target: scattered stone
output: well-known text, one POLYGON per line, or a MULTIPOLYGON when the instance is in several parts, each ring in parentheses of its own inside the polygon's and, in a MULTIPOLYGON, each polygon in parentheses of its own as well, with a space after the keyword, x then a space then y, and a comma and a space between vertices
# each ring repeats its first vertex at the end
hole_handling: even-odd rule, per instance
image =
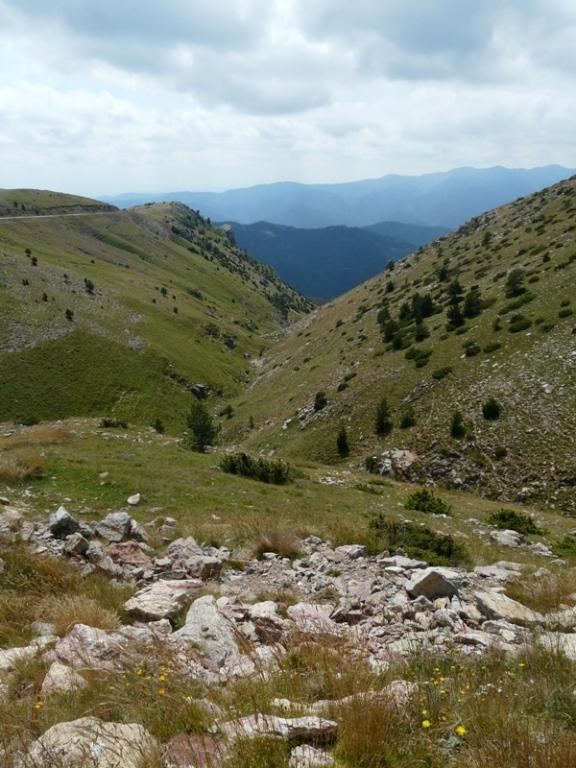
POLYGON ((110 513, 100 522, 96 525, 96 533, 102 538, 110 542, 121 542, 130 537, 132 529, 133 520, 127 512, 116 512, 110 513))
POLYGON ((6 650, 0 650, 0 675, 11 672, 20 664, 24 663, 31 660, 37 656, 39 649, 37 645, 31 645, 31 646, 11 648, 6 650))
POLYGON ((88 550, 89 546, 89 541, 78 531, 68 536, 65 540, 64 547, 64 552, 70 556, 81 555, 85 554, 88 550))
POLYGON ((365 557, 367 554, 367 548, 363 545, 344 545, 336 548, 335 551, 338 554, 342 555, 351 559, 357 559, 365 557))
POLYGON ((490 537, 497 545, 513 548, 518 548, 524 541, 524 536, 516 531, 512 530, 498 530, 490 532, 490 537))
POLYGON ((135 493, 137 494, 132 495, 127 498, 127 504, 131 506, 136 506, 140 503, 141 499, 141 494, 139 493, 135 493))

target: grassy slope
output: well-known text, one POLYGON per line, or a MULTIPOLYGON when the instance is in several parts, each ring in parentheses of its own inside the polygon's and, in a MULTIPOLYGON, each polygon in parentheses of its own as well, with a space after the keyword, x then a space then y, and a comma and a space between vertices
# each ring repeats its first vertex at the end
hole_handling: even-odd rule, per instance
MULTIPOLYGON (((24 429, 16 447, 11 447, 10 439, 0 442, 0 447, 15 452, 35 450, 43 455, 44 477, 9 487, 0 483, 0 491, 28 510, 31 516, 43 515, 65 501, 68 510, 96 519, 123 506, 129 495, 140 491, 143 500, 134 514, 144 523, 163 515, 176 517, 181 534, 219 545, 235 546, 254 543, 261 533, 273 530, 294 531, 302 536, 312 533, 326 537, 336 544, 354 543, 369 540, 368 523, 371 514, 382 513, 391 520, 409 519, 464 540, 475 563, 488 563, 510 558, 510 550, 488 541, 486 521, 502 505, 461 492, 442 492, 442 496, 452 507, 452 517, 440 518, 404 509, 404 502, 414 488, 411 484, 377 481, 367 484, 365 474, 345 470, 331 470, 313 463, 298 463, 300 479, 285 486, 273 486, 225 474, 218 467, 218 454, 200 455, 184 449, 174 438, 158 435, 150 429, 99 430, 93 420, 75 419, 56 430, 58 439, 52 444, 50 428, 43 426, 24 429)), ((572 522, 551 512, 534 510, 535 519, 546 532, 544 536, 530 537, 551 544, 563 538, 572 527, 572 522)), ((514 550, 514 558, 529 565, 542 565, 544 561, 526 550, 514 550)))
POLYGON ((143 422, 160 416, 173 426, 180 423, 191 396, 167 376, 168 367, 182 377, 229 393, 237 391, 249 372, 248 357, 257 356, 271 341, 266 337, 281 328, 282 314, 269 298, 281 296, 292 317, 306 304, 270 271, 250 261, 230 245, 224 234, 212 229, 185 207, 167 204, 105 215, 0 221, 0 419, 61 417, 72 414, 110 413, 143 422), (93 282, 93 293, 88 292, 85 280, 93 282), (73 320, 66 319, 65 310, 73 311, 73 320))
MULTIPOLYGON (((575 318, 570 312, 576 281, 576 180, 570 180, 484 216, 406 260, 393 274, 394 291, 386 293, 389 275, 381 275, 301 321, 261 364, 259 381, 239 400, 236 421, 230 423, 230 438, 244 440, 247 446, 320 461, 336 461, 335 437, 339 422, 348 427, 354 460, 391 447, 415 448, 425 469, 420 477, 432 477, 503 497, 525 497, 542 500, 574 512, 573 488, 576 441, 576 351, 575 318), (386 298, 392 317, 397 318, 401 304, 416 292, 431 293, 443 310, 425 321, 431 337, 414 347, 433 351, 426 366, 418 369, 405 356, 406 350, 393 351, 384 342, 375 316, 386 298), (487 306, 480 316, 468 321, 463 333, 446 332, 446 287, 457 276, 465 290, 478 284, 487 306), (494 330, 493 323, 510 302, 505 297, 506 274, 517 266, 525 271, 531 302, 500 316, 501 330, 494 330), (390 402, 396 427, 386 440, 373 435, 375 406, 384 395, 390 402), (326 390, 330 404, 302 430, 296 417, 301 408, 309 406, 318 390, 326 390), (457 442, 449 437, 450 416, 459 408, 469 422, 469 440, 457 442), (482 419, 481 404, 492 395, 503 405, 502 418, 492 423, 482 419), (399 414, 410 403, 416 411, 417 426, 406 430, 398 430, 399 414), (518 333, 509 333, 510 318, 519 313, 532 321, 530 328, 518 333), (499 349, 466 358, 463 344, 474 341, 484 350, 499 342, 499 349), (454 371, 441 381, 434 380, 432 372, 449 365, 454 371), (436 271, 447 263, 450 279, 442 283, 436 271), (505 447, 509 455, 499 461, 494 457, 497 447, 505 447), (355 375, 341 392, 336 389, 348 374, 355 375), (251 432, 245 424, 251 416, 257 428, 251 432)), ((413 326, 404 330, 410 345, 413 326)))
POLYGON ((66 211, 73 212, 114 210, 114 207, 98 201, 83 197, 45 190, 25 189, 0 189, 0 216, 31 215, 40 213, 47 214, 66 211))

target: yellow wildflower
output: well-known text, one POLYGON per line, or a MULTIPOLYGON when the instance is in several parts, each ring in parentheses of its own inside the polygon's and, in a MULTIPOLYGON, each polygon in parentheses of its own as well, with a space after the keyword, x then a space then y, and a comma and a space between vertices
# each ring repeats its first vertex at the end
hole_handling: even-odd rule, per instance
POLYGON ((462 725, 458 725, 455 729, 455 733, 460 737, 464 737, 465 736, 467 732, 466 728, 462 725))
POLYGON ((427 719, 426 719, 422 721, 422 727, 425 729, 427 729, 431 727, 431 721, 427 719))

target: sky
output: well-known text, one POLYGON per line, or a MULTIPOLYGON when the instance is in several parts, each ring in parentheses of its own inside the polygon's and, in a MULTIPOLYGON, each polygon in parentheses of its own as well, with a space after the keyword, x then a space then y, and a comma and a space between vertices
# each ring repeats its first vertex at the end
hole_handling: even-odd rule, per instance
POLYGON ((576 151, 576 2, 570 0, 214 0, 0 0, 0 187, 40 187, 93 195, 135 191, 217 190, 274 181, 331 182, 377 177, 390 173, 421 174, 465 165, 527 167, 557 163, 574 168, 576 151))

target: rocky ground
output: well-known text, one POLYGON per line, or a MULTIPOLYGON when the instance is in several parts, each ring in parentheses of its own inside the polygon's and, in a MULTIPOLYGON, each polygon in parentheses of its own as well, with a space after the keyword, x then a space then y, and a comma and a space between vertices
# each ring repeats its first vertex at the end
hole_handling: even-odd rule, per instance
MULTIPOLYGON (((22 546, 41 557, 67 558, 86 577, 95 572, 104 573, 114 582, 133 585, 133 595, 123 604, 125 623, 111 631, 75 622, 60 636, 49 622, 35 621, 30 645, 0 650, 0 692, 6 694, 21 664, 39 660, 47 671, 41 683, 39 706, 50 696, 84 688, 96 672, 145 674, 151 659, 193 686, 221 692, 241 681, 269 678, 297 644, 337 647, 346 665, 364 664, 377 675, 387 673, 398 661, 423 651, 440 651, 466 658, 499 651, 514 657, 533 644, 560 650, 568 659, 576 660, 576 609, 568 604, 544 615, 505 595, 506 586, 526 578, 517 562, 503 562, 470 570, 436 567, 394 552, 370 557, 363 545, 333 546, 314 536, 299 541, 293 557, 262 551, 257 559, 245 551, 234 552, 197 543, 192 537, 176 538, 176 521, 163 517, 144 528, 126 510, 112 513, 96 524, 79 521, 61 506, 47 521, 29 522, 7 502, 0 510, 0 541, 4 548, 22 546)), ((188 768, 225 766, 239 740, 268 738, 290 744, 290 768, 336 765, 330 750, 340 727, 333 711, 359 697, 384 699, 393 707, 403 707, 417 692, 418 684, 400 679, 339 701, 320 699, 303 703, 280 697, 273 702, 275 712, 233 713, 208 696, 194 699, 208 722, 203 736, 183 732, 162 744, 142 726, 86 717, 54 724, 39 737, 13 750, 5 746, 5 764, 25 768, 80 766, 139 768, 145 765, 188 768)), ((531 578, 546 579, 550 572, 544 567, 531 578)), ((129 507, 139 505, 136 495, 128 500, 129 507)), ((515 532, 498 532, 512 538, 515 532)))

